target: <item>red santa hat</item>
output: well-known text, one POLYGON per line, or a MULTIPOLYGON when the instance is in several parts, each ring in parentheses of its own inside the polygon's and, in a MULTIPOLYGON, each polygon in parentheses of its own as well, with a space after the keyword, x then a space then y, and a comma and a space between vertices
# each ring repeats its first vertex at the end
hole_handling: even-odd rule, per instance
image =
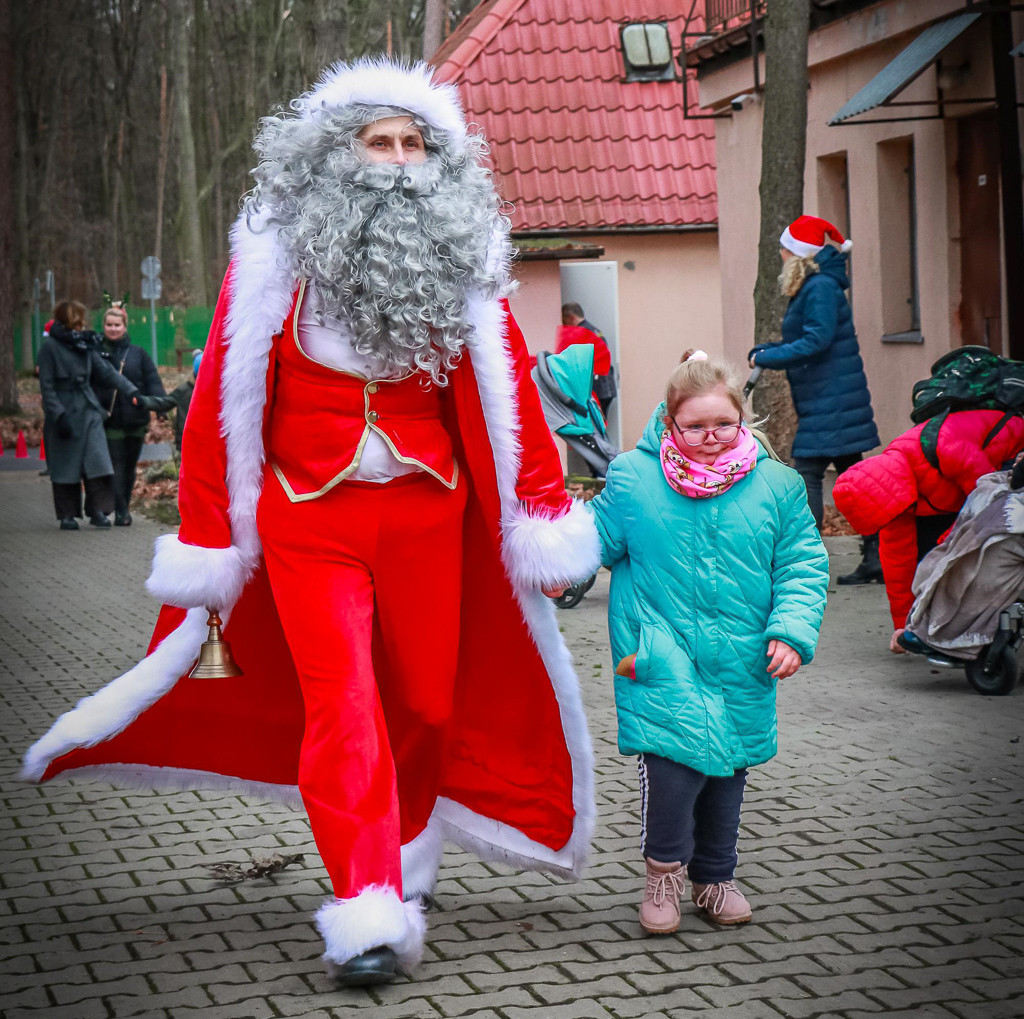
POLYGON ((852 249, 852 241, 844 238, 833 224, 819 217, 802 215, 790 224, 783 232, 780 238, 780 245, 799 257, 807 257, 815 255, 821 251, 830 241, 844 253, 852 249))

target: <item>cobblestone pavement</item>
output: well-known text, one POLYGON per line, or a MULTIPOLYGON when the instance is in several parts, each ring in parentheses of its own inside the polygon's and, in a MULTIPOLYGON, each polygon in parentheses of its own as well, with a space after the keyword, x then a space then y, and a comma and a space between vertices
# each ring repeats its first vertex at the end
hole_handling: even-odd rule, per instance
MULTIPOLYGON (((818 659, 780 687, 781 755, 752 773, 742 830, 738 878, 755 905, 754 923, 739 929, 713 929, 688 909, 676 936, 641 939, 635 914, 641 878, 634 762, 616 755, 605 633, 606 572, 579 608, 560 614, 583 684, 596 749, 599 820, 592 862, 583 881, 571 885, 481 862, 452 849, 443 865, 424 964, 417 980, 370 991, 333 990, 324 975, 310 915, 329 890, 303 815, 225 793, 150 794, 76 781, 35 788, 13 780, 20 754, 57 714, 134 662, 143 649, 156 613, 142 586, 157 525, 138 518, 131 529, 57 531, 46 480, 28 472, 0 473, 0 739, 5 823, 0 834, 0 1013, 7 1018, 167 1017, 366 1016, 567 1019, 708 1016, 736 1019, 895 1016, 1010 1019, 1024 1015, 1022 897, 1024 692, 996 699, 975 695, 961 676, 886 651, 889 626, 880 587, 833 592, 818 659), (262 880, 219 883, 205 865, 276 852, 306 853, 304 863, 262 880)), ((833 539, 833 568, 847 570, 855 563, 853 539, 833 539)))

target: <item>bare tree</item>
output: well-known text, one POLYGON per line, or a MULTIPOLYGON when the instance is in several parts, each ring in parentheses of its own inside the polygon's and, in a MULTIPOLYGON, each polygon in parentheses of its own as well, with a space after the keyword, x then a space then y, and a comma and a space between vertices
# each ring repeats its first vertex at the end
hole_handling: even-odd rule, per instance
POLYGON ((179 229, 182 287, 186 301, 191 304, 208 305, 207 276, 197 178, 195 142, 191 112, 190 51, 188 31, 190 0, 170 0, 170 17, 169 21, 172 79, 174 83, 174 109, 175 131, 178 153, 178 177, 180 210, 179 229))
POLYGON ((443 39, 446 15, 446 5, 445 0, 425 0, 423 31, 423 60, 428 61, 440 46, 443 39))
MULTIPOLYGON (((760 228, 758 252, 758 271, 754 294, 756 343, 781 340, 781 323, 788 299, 781 295, 778 283, 780 269, 779 238, 786 226, 802 213, 806 146, 807 102, 807 56, 811 0, 771 0, 764 21, 765 77, 760 187, 760 228)), ((780 455, 788 459, 796 426, 796 418, 784 373, 768 371, 754 392, 754 411, 759 416, 769 415, 765 429, 780 455)))

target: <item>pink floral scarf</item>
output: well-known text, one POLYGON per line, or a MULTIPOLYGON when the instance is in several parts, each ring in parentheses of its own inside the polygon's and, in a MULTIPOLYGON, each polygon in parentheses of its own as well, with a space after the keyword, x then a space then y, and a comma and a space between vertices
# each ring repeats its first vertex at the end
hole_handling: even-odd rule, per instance
POLYGON ((742 427, 739 434, 739 440, 735 446, 724 451, 712 465, 698 463, 689 459, 676 443, 669 427, 664 430, 660 451, 660 458, 665 478, 671 487, 682 494, 695 498, 708 498, 721 494, 754 469, 759 449, 757 442, 747 427, 742 427))

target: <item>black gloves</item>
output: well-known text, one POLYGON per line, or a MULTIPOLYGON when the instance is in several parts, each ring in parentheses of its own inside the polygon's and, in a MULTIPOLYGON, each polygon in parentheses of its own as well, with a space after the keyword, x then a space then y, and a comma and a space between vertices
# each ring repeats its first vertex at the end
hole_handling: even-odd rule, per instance
POLYGON ((66 414, 61 414, 58 418, 55 425, 58 437, 63 440, 69 440, 74 436, 74 432, 68 419, 66 414))

